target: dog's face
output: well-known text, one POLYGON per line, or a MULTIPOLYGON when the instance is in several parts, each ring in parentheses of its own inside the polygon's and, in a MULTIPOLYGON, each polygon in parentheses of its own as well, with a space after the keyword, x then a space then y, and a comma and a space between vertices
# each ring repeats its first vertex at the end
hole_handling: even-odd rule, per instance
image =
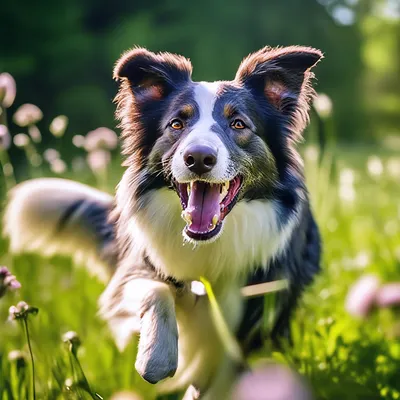
POLYGON ((318 50, 304 47, 290 47, 277 49, 265 48, 247 57, 241 64, 234 81, 212 82, 192 82, 191 77, 191 63, 183 57, 166 53, 155 54, 143 49, 135 49, 125 54, 117 64, 113 75, 122 83, 117 98, 118 107, 117 115, 121 120, 124 142, 124 152, 128 157, 126 163, 135 172, 132 187, 139 205, 141 196, 150 190, 166 186, 176 191, 182 206, 182 218, 187 222, 183 233, 190 241, 203 242, 215 240, 221 233, 225 219, 238 201, 248 201, 253 199, 282 197, 282 201, 294 202, 285 191, 286 185, 298 177, 299 162, 292 147, 293 141, 301 132, 307 121, 308 101, 312 94, 309 82, 311 76, 310 69, 323 56, 318 50))

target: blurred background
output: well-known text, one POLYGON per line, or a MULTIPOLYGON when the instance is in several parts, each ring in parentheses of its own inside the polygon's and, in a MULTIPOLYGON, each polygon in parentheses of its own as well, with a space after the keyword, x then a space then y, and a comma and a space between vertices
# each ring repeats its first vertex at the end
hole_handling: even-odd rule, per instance
MULTIPOLYGON (((306 141, 300 147, 305 163, 307 183, 324 242, 323 272, 308 290, 293 320, 293 344, 278 351, 268 344, 268 331, 273 320, 273 306, 265 319, 265 347, 249 363, 274 360, 290 366, 304 377, 318 399, 400 399, 400 314, 395 306, 400 300, 400 230, 400 0, 211 0, 128 1, 84 0, 12 0, 0 6, 0 200, 16 181, 42 176, 61 176, 82 181, 112 192, 122 175, 113 102, 117 87, 112 78, 113 65, 122 52, 136 45, 155 51, 168 51, 182 54, 191 59, 194 67, 193 80, 228 80, 233 78, 240 62, 247 54, 264 46, 306 45, 322 49, 326 58, 315 68, 317 97, 311 111, 311 124, 305 133, 306 141)), ((0 271, 0 400, 27 399, 32 380, 28 372, 31 350, 20 327, 5 322, 9 307, 23 299, 40 310, 29 322, 33 352, 36 363, 36 387, 38 398, 55 399, 94 398, 94 389, 106 399, 121 390, 137 392, 137 397, 111 397, 117 399, 154 399, 154 388, 143 381, 134 371, 135 343, 122 355, 117 350, 106 326, 96 315, 98 298, 105 286, 82 269, 73 268, 71 260, 59 257, 47 261, 36 255, 10 256, 6 239, 0 238, 0 265, 6 265, 0 271), (73 340, 79 343, 79 362, 72 358, 73 340)), ((237 399, 273 400, 273 385, 250 393, 261 382, 283 382, 274 386, 294 388, 290 399, 300 399, 296 378, 265 369, 261 375, 246 377, 238 384, 237 399), (259 391, 272 395, 261 399, 259 391)), ((266 304, 274 304, 271 295, 265 295, 266 304)))
POLYGON ((84 133, 102 125, 114 127, 112 100, 117 88, 111 77, 113 64, 123 51, 135 45, 145 46, 154 51, 167 51, 180 53, 191 59, 194 66, 194 80, 232 79, 243 56, 266 45, 283 45, 300 44, 313 46, 322 50, 326 57, 316 70, 318 78, 317 90, 325 93, 331 98, 335 108, 334 121, 337 137, 348 142, 360 141, 364 143, 380 140, 386 135, 400 135, 400 6, 398 0, 262 0, 243 1, 207 0, 199 2, 180 0, 127 1, 79 0, 36 1, 12 0, 1 11, 0 70, 9 72, 18 83, 18 96, 13 109, 26 102, 36 104, 44 113, 43 126, 48 125, 57 114, 68 114, 71 133, 84 133))

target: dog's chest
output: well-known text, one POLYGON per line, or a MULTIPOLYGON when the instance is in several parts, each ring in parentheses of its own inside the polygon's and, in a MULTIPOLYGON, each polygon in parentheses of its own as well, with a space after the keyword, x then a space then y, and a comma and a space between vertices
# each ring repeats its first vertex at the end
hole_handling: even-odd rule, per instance
POLYGON ((284 248, 292 232, 293 224, 289 223, 283 229, 279 223, 279 216, 274 203, 266 200, 240 201, 226 218, 222 234, 217 240, 211 243, 199 244, 185 243, 182 234, 184 222, 180 217, 181 209, 179 201, 175 193, 167 189, 161 189, 149 192, 146 207, 132 219, 129 229, 133 244, 140 250, 145 252, 154 266, 165 274, 179 280, 198 280, 201 275, 212 282, 224 280, 231 282, 240 279, 253 269, 257 267, 267 267, 271 259, 284 248))

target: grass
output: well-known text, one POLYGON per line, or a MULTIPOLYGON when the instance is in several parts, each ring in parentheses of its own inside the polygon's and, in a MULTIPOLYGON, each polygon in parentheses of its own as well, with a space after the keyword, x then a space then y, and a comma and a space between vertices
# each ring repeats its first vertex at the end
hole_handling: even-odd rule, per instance
MULTIPOLYGON (((346 294, 350 286, 364 273, 376 273, 383 282, 400 280, 400 226, 399 177, 394 170, 390 175, 386 167, 396 154, 374 148, 349 147, 328 151, 329 155, 324 157, 321 166, 316 160, 317 147, 309 146, 303 149, 306 161, 306 174, 314 208, 324 240, 323 272, 306 294, 293 320, 293 346, 279 353, 271 350, 267 342, 264 350, 250 359, 252 365, 270 357, 292 365, 309 380, 318 399, 400 399, 400 363, 399 314, 396 310, 375 310, 367 320, 357 320, 347 314, 344 308, 346 294), (373 152, 378 158, 369 157, 373 152)), ((21 300, 39 308, 39 313, 28 320, 30 339, 35 361, 37 399, 91 399, 98 393, 106 400, 114 393, 126 389, 134 390, 146 399, 154 399, 154 389, 136 374, 134 364, 136 343, 132 342, 123 355, 118 352, 105 325, 98 319, 96 302, 104 286, 88 275, 84 268, 74 268, 69 260, 64 258, 43 259, 35 255, 11 257, 7 252, 7 242, 0 241, 0 264, 7 265, 23 285, 17 293, 10 293, 0 300, 0 400, 25 399, 30 391, 31 383, 29 353, 24 331, 21 326, 6 322, 9 307, 21 300), (62 341, 62 335, 68 331, 76 331, 82 344, 75 352, 76 359, 71 352, 71 345, 62 341), (12 350, 21 350, 24 357, 9 361, 8 356, 12 350)), ((108 184, 111 189, 118 180, 121 172, 118 166, 109 170, 108 184)), ((78 175, 80 180, 93 184, 93 176, 87 171, 78 175)))

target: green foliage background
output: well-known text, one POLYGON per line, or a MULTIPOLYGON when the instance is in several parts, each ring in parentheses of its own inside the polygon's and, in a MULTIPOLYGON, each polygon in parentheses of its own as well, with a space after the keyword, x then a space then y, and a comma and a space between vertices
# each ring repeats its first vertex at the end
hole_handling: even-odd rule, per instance
POLYGON ((371 140, 384 134, 400 132, 400 22, 397 0, 234 0, 172 1, 78 0, 12 0, 2 7, 0 21, 0 70, 11 73, 19 84, 18 105, 24 102, 36 103, 48 118, 43 124, 47 123, 57 114, 68 114, 73 132, 83 133, 100 125, 113 126, 113 108, 111 101, 117 89, 111 78, 113 64, 122 52, 135 45, 145 46, 154 51, 168 51, 181 53, 190 58, 194 65, 194 79, 200 80, 231 79, 244 55, 266 45, 283 45, 298 44, 309 45, 322 49, 326 58, 317 68, 318 83, 317 90, 328 93, 335 105, 335 124, 339 136, 346 140, 360 139, 371 140))

